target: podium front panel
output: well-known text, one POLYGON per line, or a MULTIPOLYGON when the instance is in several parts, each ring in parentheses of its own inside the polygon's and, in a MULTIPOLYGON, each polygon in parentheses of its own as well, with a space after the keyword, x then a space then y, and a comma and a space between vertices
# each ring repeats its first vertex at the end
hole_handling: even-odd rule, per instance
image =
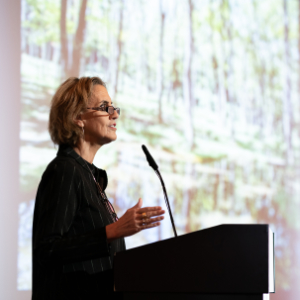
POLYGON ((254 225, 222 225, 202 230, 192 233, 117 253, 115 257, 115 287, 117 291, 130 292, 182 293, 209 294, 261 294, 269 292, 268 275, 269 277, 268 260, 269 251, 268 244, 269 229, 268 225, 254 225))

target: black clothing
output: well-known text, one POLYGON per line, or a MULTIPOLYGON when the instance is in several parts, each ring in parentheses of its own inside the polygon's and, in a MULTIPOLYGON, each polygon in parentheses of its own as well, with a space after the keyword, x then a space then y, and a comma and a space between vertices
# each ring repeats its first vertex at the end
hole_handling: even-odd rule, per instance
POLYGON ((88 295, 94 295, 97 299, 108 290, 112 290, 113 285, 112 270, 114 253, 125 249, 125 243, 123 238, 114 241, 109 244, 107 242, 105 226, 111 223, 111 219, 98 192, 90 169, 104 192, 107 185, 107 175, 105 171, 97 168, 93 165, 88 163, 69 146, 61 145, 55 159, 49 164, 42 177, 37 194, 34 213, 33 232, 33 278, 32 299, 95 299, 88 295), (103 274, 111 274, 106 276, 103 274))

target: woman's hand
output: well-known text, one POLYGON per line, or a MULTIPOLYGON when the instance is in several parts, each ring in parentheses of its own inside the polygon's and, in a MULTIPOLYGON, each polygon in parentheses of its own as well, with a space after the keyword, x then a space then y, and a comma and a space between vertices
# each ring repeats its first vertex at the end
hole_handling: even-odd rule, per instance
POLYGON ((148 207, 142 208, 142 199, 140 198, 137 204, 131 208, 127 210, 125 214, 116 222, 106 226, 106 230, 107 238, 108 242, 121 237, 125 237, 130 236, 142 230, 159 226, 160 225, 160 221, 164 219, 164 216, 160 216, 166 212, 159 206, 153 207, 148 207))

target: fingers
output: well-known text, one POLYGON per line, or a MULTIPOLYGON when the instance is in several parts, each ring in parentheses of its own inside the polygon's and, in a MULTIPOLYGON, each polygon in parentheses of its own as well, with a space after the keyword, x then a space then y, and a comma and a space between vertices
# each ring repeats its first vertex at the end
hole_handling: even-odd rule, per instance
POLYGON ((139 207, 139 210, 142 206, 143 202, 142 198, 139 198, 137 206, 138 209, 139 207))
POLYGON ((162 207, 158 206, 153 206, 155 207, 147 207, 141 208, 136 212, 141 213, 155 211, 162 210, 162 207))
POLYGON ((142 204, 142 199, 140 198, 137 204, 131 208, 127 210, 123 216, 116 222, 112 224, 116 227, 114 231, 118 233, 118 237, 125 237, 130 236, 139 232, 145 229, 156 227, 160 225, 160 221, 164 219, 162 215, 166 212, 159 207, 161 206, 141 208, 142 204))
POLYGON ((142 198, 139 198, 138 202, 134 207, 133 205, 132 209, 140 209, 142 206, 142 202, 143 204, 142 198))
POLYGON ((159 226, 161 223, 159 222, 155 223, 154 223, 146 225, 142 225, 140 226, 140 230, 150 229, 151 228, 159 226))
POLYGON ((137 213, 137 219, 141 220, 151 218, 151 217, 163 215, 166 212, 163 210, 157 210, 155 211, 145 212, 141 213, 137 213))
POLYGON ((143 219, 139 221, 139 225, 146 225, 158 222, 164 219, 164 216, 160 216, 162 217, 152 218, 143 219))

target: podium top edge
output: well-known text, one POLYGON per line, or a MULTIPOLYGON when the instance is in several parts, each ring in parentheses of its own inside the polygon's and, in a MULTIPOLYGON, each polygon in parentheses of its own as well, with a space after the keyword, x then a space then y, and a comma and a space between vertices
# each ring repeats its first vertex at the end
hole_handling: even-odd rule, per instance
MULTIPOLYGON (((167 241, 177 239, 184 236, 187 236, 195 234, 199 232, 203 232, 209 230, 218 228, 223 227, 233 227, 231 226, 240 227, 264 227, 268 230, 270 225, 268 224, 251 224, 253 223, 247 224, 241 224, 228 223, 224 224, 221 224, 210 227, 205 228, 195 231, 187 233, 179 234, 178 237, 171 237, 153 242, 142 245, 125 250, 126 252, 132 250, 133 250, 150 245, 151 245, 163 242, 163 241, 167 241)), ((118 253, 120 253, 125 252, 123 251, 122 251, 118 253)), ((117 253, 115 254, 116 256, 117 254, 117 253)))

